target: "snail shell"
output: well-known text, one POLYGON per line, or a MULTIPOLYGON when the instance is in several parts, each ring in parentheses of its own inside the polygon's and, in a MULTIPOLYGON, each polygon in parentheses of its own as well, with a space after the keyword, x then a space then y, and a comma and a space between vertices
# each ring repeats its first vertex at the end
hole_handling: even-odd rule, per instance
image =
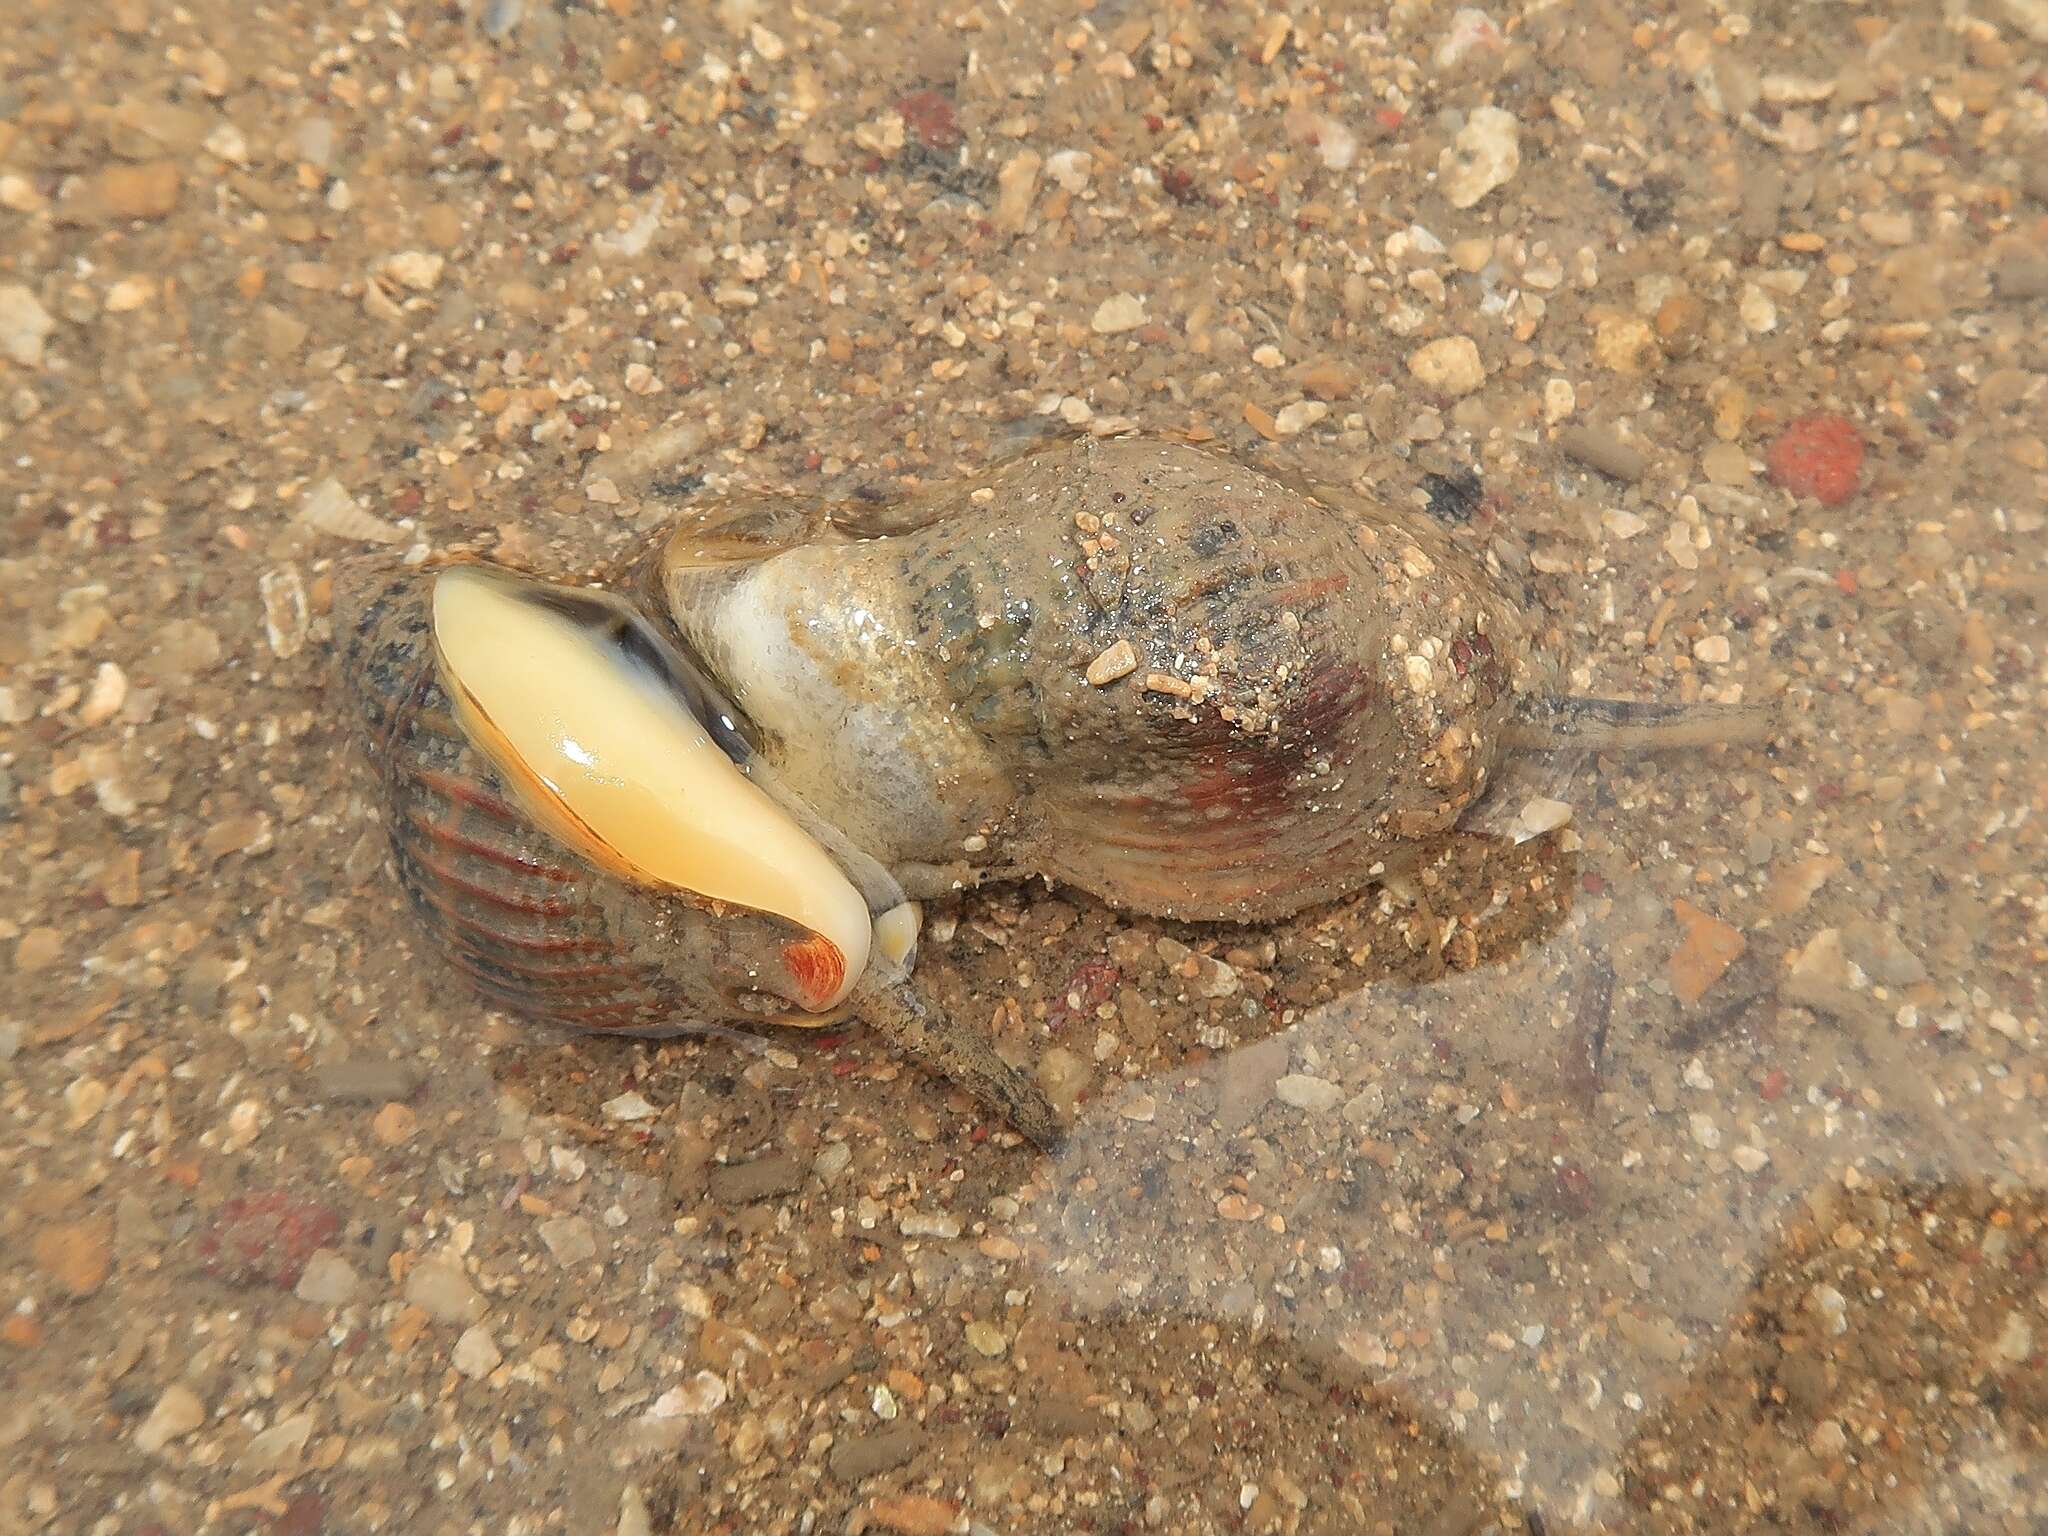
POLYGON ((618 593, 537 581, 476 565, 359 571, 342 594, 343 665, 381 782, 399 877, 445 950, 497 1007, 585 1029, 664 1033, 700 1020, 816 1024, 855 1014, 1049 1144, 1059 1133, 1051 1109, 984 1031, 926 1009, 913 983, 917 899, 996 878, 1043 875, 1128 909, 1191 919, 1266 920, 1368 885, 1460 821, 1513 753, 1562 745, 1656 746, 1753 734, 1750 722, 1703 711, 1554 698, 1522 612, 1495 581, 1429 522, 1342 492, 1299 486, 1183 443, 1133 439, 1064 441, 918 499, 880 532, 853 509, 734 499, 687 517, 621 576, 618 593))
POLYGON ((978 1029, 931 1011, 911 985, 918 914, 886 872, 781 789, 710 682, 649 623, 614 596, 460 565, 428 574, 377 564, 354 569, 337 593, 343 673, 381 790, 396 872, 432 938, 488 1004, 529 1019, 593 1032, 659 1035, 727 1021, 817 1026, 857 1014, 900 1048, 960 1084, 1043 1147, 1057 1143, 1061 1126, 1043 1095, 978 1029), (606 777, 605 767, 637 763, 641 771, 606 777), (492 665, 509 657, 531 673, 492 665))
POLYGON ((826 509, 797 526, 786 513, 716 508, 674 530, 641 574, 649 596, 730 693, 791 790, 895 872, 913 897, 1016 874, 1043 874, 1128 909, 1191 919, 1267 920, 1365 885, 1418 842, 1449 828, 1485 789, 1514 718, 1540 682, 1523 616, 1484 571, 1424 522, 1338 492, 1304 490, 1191 445, 1129 438, 1064 442, 928 496, 897 536, 849 540, 826 509))

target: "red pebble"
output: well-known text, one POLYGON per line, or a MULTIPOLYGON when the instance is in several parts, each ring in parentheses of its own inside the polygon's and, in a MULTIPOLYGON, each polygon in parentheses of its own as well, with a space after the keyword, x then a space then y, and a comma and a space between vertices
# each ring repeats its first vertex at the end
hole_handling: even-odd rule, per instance
POLYGON ((1759 1088, 1760 1096, 1767 1101, 1774 1101, 1782 1097, 1785 1092, 1789 1082, 1787 1074, 1783 1070, 1773 1069, 1765 1074, 1759 1088))
POLYGON ((198 1246, 210 1275, 233 1285, 273 1284, 285 1290, 296 1286, 306 1260, 316 1249, 333 1244, 341 1229, 341 1217, 331 1206, 283 1189, 270 1189, 234 1197, 221 1204, 198 1246))
POLYGON ((1841 505, 1857 490, 1865 452, 1863 440, 1855 425, 1837 413, 1815 412, 1791 421, 1769 450, 1768 469, 1773 482, 1799 496, 1811 496, 1827 506, 1841 505))
POLYGON ((929 149, 946 150, 958 145, 962 137, 952 99, 937 90, 926 89, 902 97, 895 104, 895 109, 905 120, 906 125, 929 149))

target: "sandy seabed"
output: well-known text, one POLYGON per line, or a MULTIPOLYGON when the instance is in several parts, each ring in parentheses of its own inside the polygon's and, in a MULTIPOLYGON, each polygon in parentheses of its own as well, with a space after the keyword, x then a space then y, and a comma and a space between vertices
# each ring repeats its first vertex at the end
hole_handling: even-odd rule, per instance
POLYGON ((2042 704, 2048 330, 2048 20, 2041 5, 1451 5, 574 3, 348 4, 13 0, 0 76, 0 1532, 112 1533, 1507 1532, 2034 1532, 2048 1527, 2042 704), (1042 884, 994 888, 932 910, 921 969, 945 1006, 981 1015, 1077 1120, 1050 1158, 861 1031, 634 1043, 548 1036, 484 1011, 419 935, 386 866, 379 794, 331 682, 334 565, 357 552, 476 553, 563 573, 616 562, 686 508, 731 491, 889 503, 1057 432, 1174 434, 1437 518, 1524 593, 1577 688, 1629 698, 1769 703, 1783 726, 1769 745, 1576 763, 1566 825, 1518 845, 1474 830, 1401 879, 1270 928, 1162 925, 1042 884))

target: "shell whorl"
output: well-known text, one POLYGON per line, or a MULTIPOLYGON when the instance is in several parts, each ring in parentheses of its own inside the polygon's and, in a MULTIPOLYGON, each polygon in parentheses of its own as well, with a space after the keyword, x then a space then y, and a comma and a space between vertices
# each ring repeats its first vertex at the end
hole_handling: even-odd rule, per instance
POLYGON ((1526 629, 1514 607, 1467 560, 1393 510, 1339 494, 1318 495, 1188 445, 1128 439, 1060 443, 933 494, 895 536, 739 554, 731 564, 674 562, 663 572, 662 601, 763 733, 768 754, 797 791, 898 869, 914 895, 917 868, 959 883, 1020 870, 1045 874, 1125 908, 1187 917, 1257 921, 1356 889, 1404 843, 1450 826, 1483 788, 1525 679, 1526 629), (1091 662, 1127 644, 1135 666, 1101 684, 1087 679, 1091 662))

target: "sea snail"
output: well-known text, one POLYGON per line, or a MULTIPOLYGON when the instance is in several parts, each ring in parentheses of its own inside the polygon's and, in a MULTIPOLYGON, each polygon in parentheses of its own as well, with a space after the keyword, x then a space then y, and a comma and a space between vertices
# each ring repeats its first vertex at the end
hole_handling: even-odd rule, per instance
POLYGON ((606 586, 566 586, 475 563, 355 573, 338 620, 345 670, 382 787, 398 874, 445 949, 496 1007, 587 1029, 656 1034, 702 1022, 818 1024, 856 1015, 980 1097, 1040 1145, 1056 1141, 1059 1122, 1035 1086, 981 1030, 927 1009, 912 980, 921 901, 987 880, 1041 875, 1134 911, 1199 920, 1270 920, 1370 884, 1459 822, 1510 753, 1570 742, 1644 748, 1753 735, 1747 714, 1559 698, 1518 603, 1427 519, 1340 492, 1305 487, 1178 441, 1066 440, 920 497, 879 534, 848 508, 735 500, 690 515, 606 586))

